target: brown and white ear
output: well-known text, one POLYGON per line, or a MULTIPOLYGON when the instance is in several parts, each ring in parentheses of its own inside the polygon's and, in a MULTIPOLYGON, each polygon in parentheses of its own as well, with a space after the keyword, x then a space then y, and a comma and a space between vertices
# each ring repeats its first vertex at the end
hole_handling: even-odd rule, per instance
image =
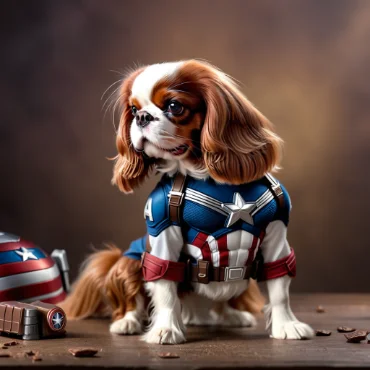
POLYGON ((214 70, 207 82, 208 86, 204 88, 203 93, 207 108, 207 112, 201 136, 201 140, 204 162, 212 178, 222 183, 239 184, 256 180, 262 177, 266 173, 278 167, 281 155, 282 145, 282 140, 273 130, 272 124, 252 104, 239 90, 233 81, 219 71, 214 70))
POLYGON ((134 72, 124 81, 120 90, 119 100, 121 105, 122 113, 121 111, 119 127, 117 131, 116 142, 118 153, 114 159, 115 161, 113 173, 112 184, 117 185, 120 190, 125 193, 130 193, 142 183, 149 174, 152 167, 149 159, 145 159, 141 153, 136 152, 132 144, 130 136, 130 127, 134 117, 133 117, 129 103, 129 98, 131 94, 131 89, 136 76, 141 73, 143 69, 139 69, 134 72))

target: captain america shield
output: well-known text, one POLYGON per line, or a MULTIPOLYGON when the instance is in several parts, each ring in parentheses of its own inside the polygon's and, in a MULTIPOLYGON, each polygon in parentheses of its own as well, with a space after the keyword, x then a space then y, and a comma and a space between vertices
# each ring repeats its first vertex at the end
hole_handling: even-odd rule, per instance
POLYGON ((54 331, 59 331, 64 329, 66 324, 66 318, 65 314, 61 308, 57 307, 48 312, 47 319, 49 327, 54 331))

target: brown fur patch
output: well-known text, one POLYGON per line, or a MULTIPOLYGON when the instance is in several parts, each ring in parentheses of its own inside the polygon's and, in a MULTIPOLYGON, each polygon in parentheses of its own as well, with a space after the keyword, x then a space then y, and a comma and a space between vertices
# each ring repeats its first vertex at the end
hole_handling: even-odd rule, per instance
POLYGON ((69 320, 85 318, 100 314, 104 316, 110 314, 110 310, 105 301, 105 294, 104 289, 106 277, 112 267, 122 257, 122 251, 118 248, 114 246, 108 246, 107 249, 92 254, 85 262, 84 267, 77 280, 72 287, 72 291, 65 300, 60 305, 65 312, 69 320))
POLYGON ((169 91, 167 86, 160 84, 157 83, 154 87, 152 93, 151 99, 154 104, 162 110, 164 110, 169 100, 169 91))
POLYGON ((120 190, 126 193, 132 192, 134 188, 139 186, 149 174, 152 167, 153 161, 144 158, 142 154, 135 151, 131 142, 130 135, 130 128, 133 118, 131 107, 129 100, 133 83, 135 79, 145 68, 141 68, 132 73, 123 83, 120 91, 119 98, 121 102, 122 110, 119 126, 117 131, 116 142, 118 153, 115 158, 115 163, 113 173, 112 183, 118 186, 120 190))
POLYGON ((78 279, 74 284, 71 292, 65 301, 60 304, 66 313, 68 319, 81 319, 99 315, 105 316, 109 315, 115 320, 122 318, 126 312, 136 309, 136 296, 141 292, 145 298, 140 261, 135 260, 122 256, 122 251, 118 248, 110 245, 107 250, 100 251, 92 254, 86 261, 84 268, 78 279))
POLYGON ((202 97, 197 92, 182 86, 182 83, 179 77, 180 70, 177 73, 163 78, 157 82, 153 89, 151 98, 154 104, 158 106, 160 109, 165 110, 170 102, 174 100, 180 103, 184 107, 183 112, 179 115, 166 114, 167 118, 174 124, 176 125, 176 132, 175 134, 177 138, 183 139, 183 143, 189 145, 188 158, 193 158, 193 160, 198 160, 199 154, 199 142, 194 142, 192 134, 194 130, 200 130, 204 121, 205 113, 205 109, 202 97))
MULTIPOLYGON (((136 98, 130 97, 129 100, 129 105, 130 107, 134 106, 138 109, 136 110, 140 110, 142 108, 140 103, 139 102, 136 98)), ((131 87, 132 89, 132 86, 131 87)))
POLYGON ((133 311, 136 307, 136 297, 141 291, 144 295, 143 289, 143 285, 141 265, 141 261, 136 260, 123 256, 122 256, 110 270, 106 278, 105 285, 106 295, 113 311, 112 316, 113 320, 117 320, 123 317, 127 311, 133 311))

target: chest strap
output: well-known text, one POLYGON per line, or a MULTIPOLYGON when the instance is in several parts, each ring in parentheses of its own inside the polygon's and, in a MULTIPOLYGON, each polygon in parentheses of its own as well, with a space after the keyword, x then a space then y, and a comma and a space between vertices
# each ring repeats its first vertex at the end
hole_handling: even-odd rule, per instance
POLYGON ((184 192, 183 192, 185 185, 186 176, 179 172, 175 176, 171 190, 169 193, 169 215, 172 222, 180 223, 181 219, 181 213, 180 211, 184 196, 184 192))
POLYGON ((278 203, 280 209, 284 208, 285 203, 284 196, 280 183, 275 180, 269 173, 267 173, 264 178, 265 178, 268 186, 270 190, 273 194, 278 203))

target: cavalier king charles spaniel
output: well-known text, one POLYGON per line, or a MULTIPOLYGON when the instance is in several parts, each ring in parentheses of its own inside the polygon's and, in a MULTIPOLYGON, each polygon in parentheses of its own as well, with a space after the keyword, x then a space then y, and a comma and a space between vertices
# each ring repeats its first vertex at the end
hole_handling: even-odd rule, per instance
POLYGON ((313 330, 294 316, 289 304, 289 285, 295 274, 295 258, 286 238, 291 199, 285 189, 270 173, 279 167, 282 142, 271 124, 240 91, 232 78, 208 63, 196 60, 156 64, 140 68, 130 73, 119 88, 118 103, 121 108, 119 125, 116 139, 118 154, 115 159, 113 182, 123 193, 131 193, 153 172, 162 173, 162 179, 149 197, 144 212, 148 232, 146 236, 134 242, 125 253, 113 246, 92 254, 85 264, 71 294, 62 305, 69 319, 103 315, 111 315, 113 319, 110 329, 111 333, 128 334, 144 333, 143 338, 148 343, 177 344, 185 341, 186 325, 254 326, 256 322, 251 312, 261 311, 263 299, 252 277, 256 260, 260 261, 257 275, 266 281, 269 302, 263 307, 270 337, 281 339, 305 339, 313 337, 313 330), (144 323, 148 318, 149 324, 144 331, 144 323))

